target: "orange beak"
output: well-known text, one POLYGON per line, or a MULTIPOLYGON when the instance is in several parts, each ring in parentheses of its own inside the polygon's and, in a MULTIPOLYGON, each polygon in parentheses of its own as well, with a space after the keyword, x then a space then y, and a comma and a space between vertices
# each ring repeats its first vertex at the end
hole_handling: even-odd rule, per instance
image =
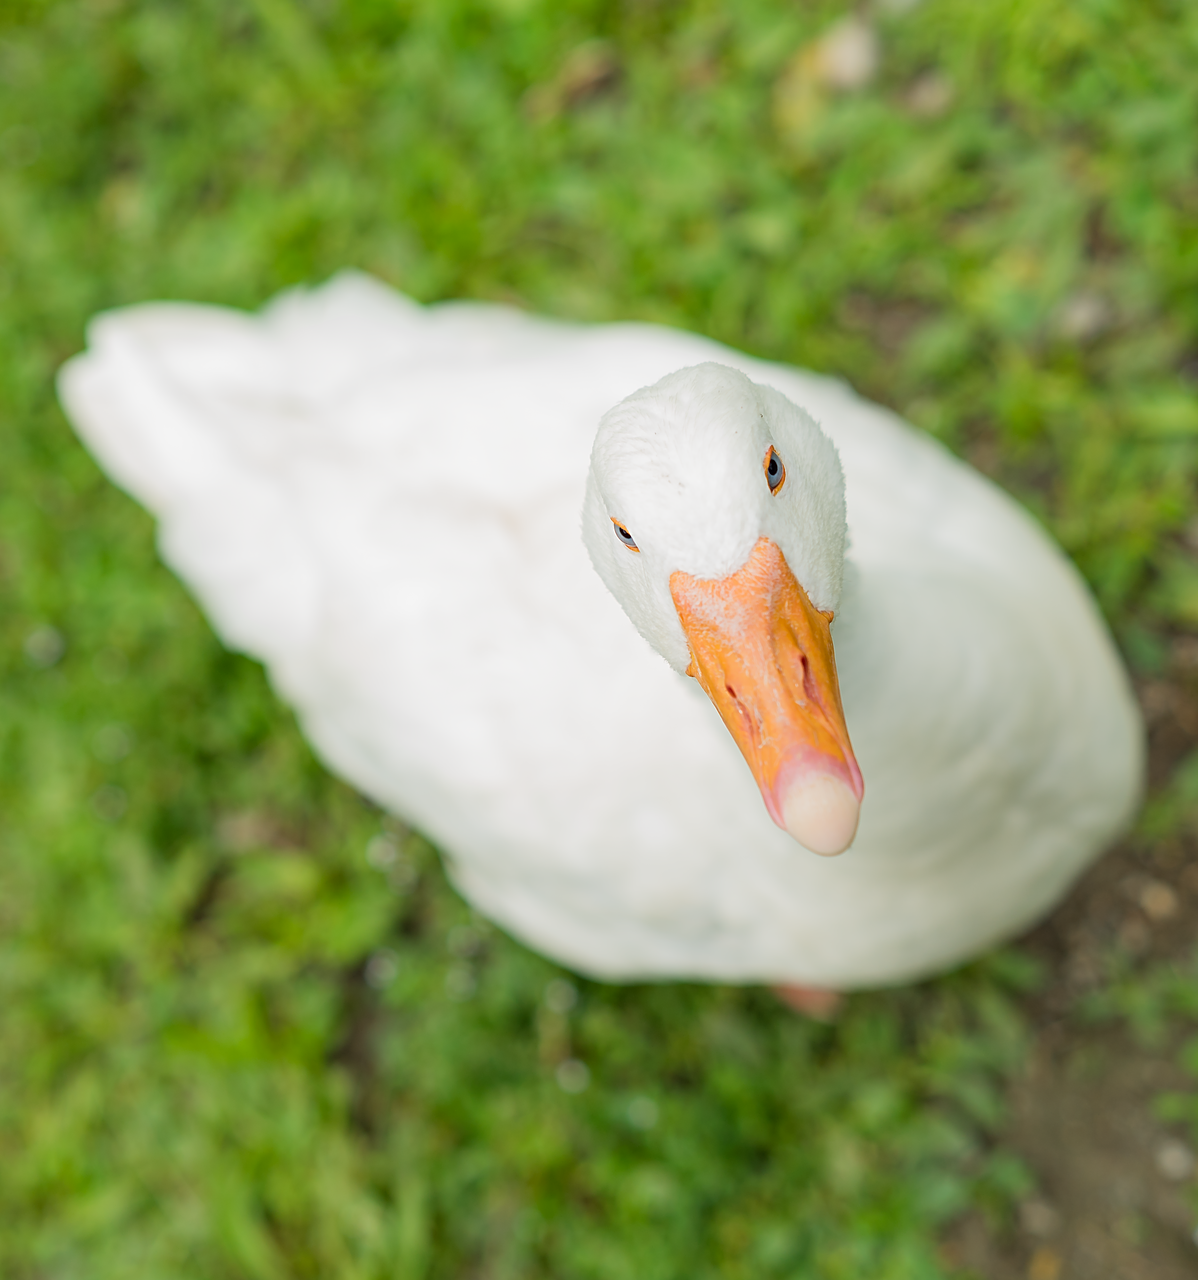
POLYGON ((724 579, 699 579, 677 570, 670 577, 671 593, 693 657, 688 671, 708 694, 751 768, 772 819, 809 850, 824 855, 839 854, 851 844, 856 832, 864 786, 844 721, 830 631, 831 613, 817 610, 792 574, 779 547, 762 536, 742 568, 724 579))

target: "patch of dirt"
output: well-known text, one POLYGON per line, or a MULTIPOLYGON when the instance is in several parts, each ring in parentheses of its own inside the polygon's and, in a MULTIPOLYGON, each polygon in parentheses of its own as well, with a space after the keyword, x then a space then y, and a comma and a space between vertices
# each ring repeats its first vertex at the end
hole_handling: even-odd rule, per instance
MULTIPOLYGON (((1006 1140, 1036 1175, 1039 1191, 1021 1206, 1018 1224, 1000 1229, 976 1214, 955 1225, 945 1243, 945 1261, 989 1280, 1192 1280, 1198 1276, 1198 1246, 1195 1242, 1195 1158, 1189 1134, 1156 1118, 1154 1100, 1164 1092, 1192 1089, 1194 1081, 1177 1066, 1177 1044, 1145 1047, 1125 1027, 1088 1024, 1076 1014, 1079 1002, 1102 983, 1105 960, 1116 951, 1143 964, 1190 959, 1198 932, 1198 858, 1190 844, 1174 840, 1149 850, 1128 845, 1117 848, 1089 872, 1062 906, 1024 940, 1026 947, 1044 961, 1051 979, 1028 1004, 1036 1038, 1024 1074, 1013 1086, 1006 1140)), ((1188 664, 1178 663, 1177 679, 1143 682, 1138 691, 1150 732, 1150 782, 1159 786, 1198 739, 1198 703, 1189 685, 1188 664)))
POLYGON ((836 317, 839 323, 853 333, 866 335, 873 346, 889 355, 897 355, 903 350, 913 335, 933 314, 932 309, 913 299, 882 297, 859 291, 851 291, 842 298, 837 308, 836 317))

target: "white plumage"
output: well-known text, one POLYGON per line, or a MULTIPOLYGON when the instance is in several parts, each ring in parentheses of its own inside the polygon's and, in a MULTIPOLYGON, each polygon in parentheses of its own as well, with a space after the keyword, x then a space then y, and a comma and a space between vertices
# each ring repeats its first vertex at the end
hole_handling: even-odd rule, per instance
MULTIPOLYGON (((839 989, 902 982, 948 967, 1034 922, 1129 819, 1141 789, 1142 728, 1104 623, 1072 566, 1013 501, 937 445, 834 381, 749 358, 696 336, 645 325, 574 326, 479 303, 420 307, 361 275, 343 275, 321 289, 286 293, 257 318, 200 305, 150 304, 98 318, 88 352, 64 368, 60 393, 77 430, 111 476, 159 518, 162 555, 195 592, 225 642, 262 660, 327 765, 436 840, 461 891, 484 912, 545 953, 603 978, 674 977, 815 984, 839 989), (779 543, 817 607, 839 607, 833 633, 847 722, 867 789, 856 842, 841 858, 816 858, 771 822, 746 763, 704 692, 650 649, 620 608, 678 665, 668 622, 631 597, 610 531, 588 517, 587 540, 616 601, 590 564, 579 528, 591 445, 604 412, 676 369, 710 361, 739 370, 807 410, 835 445, 844 469, 849 551, 839 560, 835 476, 813 461, 810 500, 795 497, 779 543)), ((730 572, 763 530, 737 504, 745 480, 726 450, 706 474, 686 473, 707 494, 672 523, 643 476, 625 486, 662 530, 636 572, 688 571, 730 572), (719 508, 707 547, 695 511, 719 508)), ((707 403, 704 378, 726 381, 733 401, 748 384, 707 367, 673 384, 674 402, 707 403)), ((617 448, 592 490, 625 483, 617 448)))

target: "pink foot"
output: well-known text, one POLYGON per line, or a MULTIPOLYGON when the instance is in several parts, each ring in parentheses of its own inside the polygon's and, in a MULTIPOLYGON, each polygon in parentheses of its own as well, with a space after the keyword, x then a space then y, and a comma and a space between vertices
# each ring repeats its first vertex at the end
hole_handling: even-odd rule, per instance
POLYGON ((842 993, 822 988, 793 984, 774 984, 771 989, 777 997, 797 1012, 819 1022, 830 1022, 834 1020, 843 1002, 842 993))

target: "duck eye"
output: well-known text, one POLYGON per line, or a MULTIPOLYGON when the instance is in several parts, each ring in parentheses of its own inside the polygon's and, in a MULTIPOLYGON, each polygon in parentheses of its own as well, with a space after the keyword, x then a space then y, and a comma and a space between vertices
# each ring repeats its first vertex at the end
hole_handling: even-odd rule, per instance
POLYGON ((613 517, 612 522, 617 536, 622 543, 631 550, 639 552, 639 548, 626 527, 613 517))
POLYGON ((786 476, 785 466, 772 444, 768 449, 763 462, 763 467, 771 494, 777 494, 783 486, 786 476))

